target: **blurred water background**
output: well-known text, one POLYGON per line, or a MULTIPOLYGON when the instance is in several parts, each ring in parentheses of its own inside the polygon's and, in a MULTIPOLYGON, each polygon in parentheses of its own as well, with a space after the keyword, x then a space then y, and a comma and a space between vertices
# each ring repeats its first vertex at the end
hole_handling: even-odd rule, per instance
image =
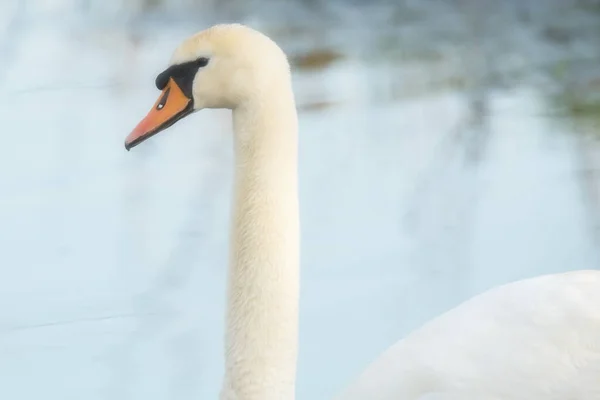
POLYGON ((290 56, 300 117, 301 141, 302 285, 298 399, 330 399, 384 349, 419 325, 471 296, 495 285, 544 273, 600 267, 600 0, 398 0, 394 1, 324 0, 114 0, 1 0, 0 15, 0 398, 8 400, 59 399, 116 400, 217 399, 223 371, 222 347, 232 155, 230 114, 226 111, 203 111, 127 154, 122 140, 156 100, 155 75, 164 69, 174 48, 184 37, 218 22, 243 22, 272 36, 290 56))

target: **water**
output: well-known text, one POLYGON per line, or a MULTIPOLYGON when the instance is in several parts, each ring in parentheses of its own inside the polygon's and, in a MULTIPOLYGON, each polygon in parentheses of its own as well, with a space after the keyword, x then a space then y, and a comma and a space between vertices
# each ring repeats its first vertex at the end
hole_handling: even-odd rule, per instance
MULTIPOLYGON (((280 41, 295 63, 294 83, 300 111, 300 182, 302 222, 302 296, 298 399, 326 399, 332 396, 388 346, 419 325, 473 295, 498 284, 540 274, 600 266, 597 231, 600 206, 593 194, 600 184, 600 169, 597 141, 581 134, 581 126, 559 112, 549 96, 562 91, 546 71, 562 60, 594 59, 593 19, 529 6, 528 12, 540 25, 519 24, 514 6, 487 24, 477 42, 464 29, 465 14, 447 5, 418 6, 346 8, 336 22, 324 26, 328 12, 298 6, 290 14, 239 14, 280 41), (559 31, 573 42, 569 47, 539 35, 546 21, 558 21, 564 21, 559 31)), ((222 350, 225 274, 233 153, 228 111, 200 112, 127 154, 122 140, 157 98, 152 78, 163 69, 173 48, 185 36, 219 19, 218 13, 200 20, 134 19, 133 30, 97 11, 93 18, 67 2, 44 10, 31 3, 24 10, 12 9, 5 29, 0 73, 2 137, 0 149, 0 397, 10 399, 209 399, 217 397, 223 370, 222 350)), ((590 83, 600 75, 588 66, 590 83)))

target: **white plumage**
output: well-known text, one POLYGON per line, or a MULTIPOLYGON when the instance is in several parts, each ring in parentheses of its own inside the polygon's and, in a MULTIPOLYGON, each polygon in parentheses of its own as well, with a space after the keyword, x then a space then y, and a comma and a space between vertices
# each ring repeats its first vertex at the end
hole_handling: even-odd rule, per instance
POLYGON ((497 287, 473 298, 429 322, 393 346, 369 367, 341 398, 345 400, 357 399, 386 400, 396 399, 419 400, 429 399, 550 400, 587 400, 600 399, 600 273, 596 271, 576 271, 568 273, 542 276, 497 287))
MULTIPOLYGON (((280 48, 266 36, 241 25, 218 25, 191 37, 178 46, 171 60, 172 66, 158 81, 165 85, 159 106, 151 111, 126 140, 128 149, 187 114, 205 108, 230 108, 233 115, 236 158, 228 296, 226 343, 226 368, 221 400, 290 400, 294 398, 297 352, 299 277, 299 223, 297 173, 297 118, 288 62, 280 48), (168 71, 175 71, 169 82, 168 71)), ((502 286, 477 296, 426 324, 392 347, 370 366, 338 399, 347 400, 600 400, 600 271, 580 271, 539 277, 502 286)))

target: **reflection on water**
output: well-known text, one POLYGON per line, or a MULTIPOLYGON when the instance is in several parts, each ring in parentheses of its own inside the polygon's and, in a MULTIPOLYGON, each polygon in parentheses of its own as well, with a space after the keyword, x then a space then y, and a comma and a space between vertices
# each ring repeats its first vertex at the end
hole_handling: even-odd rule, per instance
MULTIPOLYGON (((301 124, 302 302, 298 398, 328 399, 381 351, 415 327, 472 295, 500 283, 538 274, 599 266, 600 222, 599 68, 599 16, 592 0, 567 7, 561 2, 499 2, 480 7, 476 1, 455 2, 413 2, 350 6, 335 2, 305 2, 286 6, 255 2, 224 6, 208 1, 213 12, 184 19, 178 7, 161 15, 159 2, 144 15, 111 20, 111 10, 94 1, 56 2, 58 9, 16 5, 4 13, 0 74, 2 131, 0 233, 0 397, 14 399, 60 398, 113 399, 216 399, 221 379, 225 268, 232 157, 229 112, 207 110, 177 124, 177 128, 126 154, 121 141, 156 98, 153 79, 181 38, 216 21, 236 19, 254 25, 274 37, 291 56, 301 124)), ((144 9, 149 2, 131 2, 144 9)))

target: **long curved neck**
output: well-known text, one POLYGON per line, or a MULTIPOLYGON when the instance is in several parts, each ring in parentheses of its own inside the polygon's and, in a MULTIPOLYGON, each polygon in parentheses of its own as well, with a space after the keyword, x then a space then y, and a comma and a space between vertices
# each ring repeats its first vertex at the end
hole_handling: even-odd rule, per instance
POLYGON ((226 374, 221 398, 241 400, 294 400, 297 352, 299 285, 299 217, 297 175, 297 118, 291 85, 287 82, 268 95, 233 110, 236 161, 228 293, 226 344, 226 374))

